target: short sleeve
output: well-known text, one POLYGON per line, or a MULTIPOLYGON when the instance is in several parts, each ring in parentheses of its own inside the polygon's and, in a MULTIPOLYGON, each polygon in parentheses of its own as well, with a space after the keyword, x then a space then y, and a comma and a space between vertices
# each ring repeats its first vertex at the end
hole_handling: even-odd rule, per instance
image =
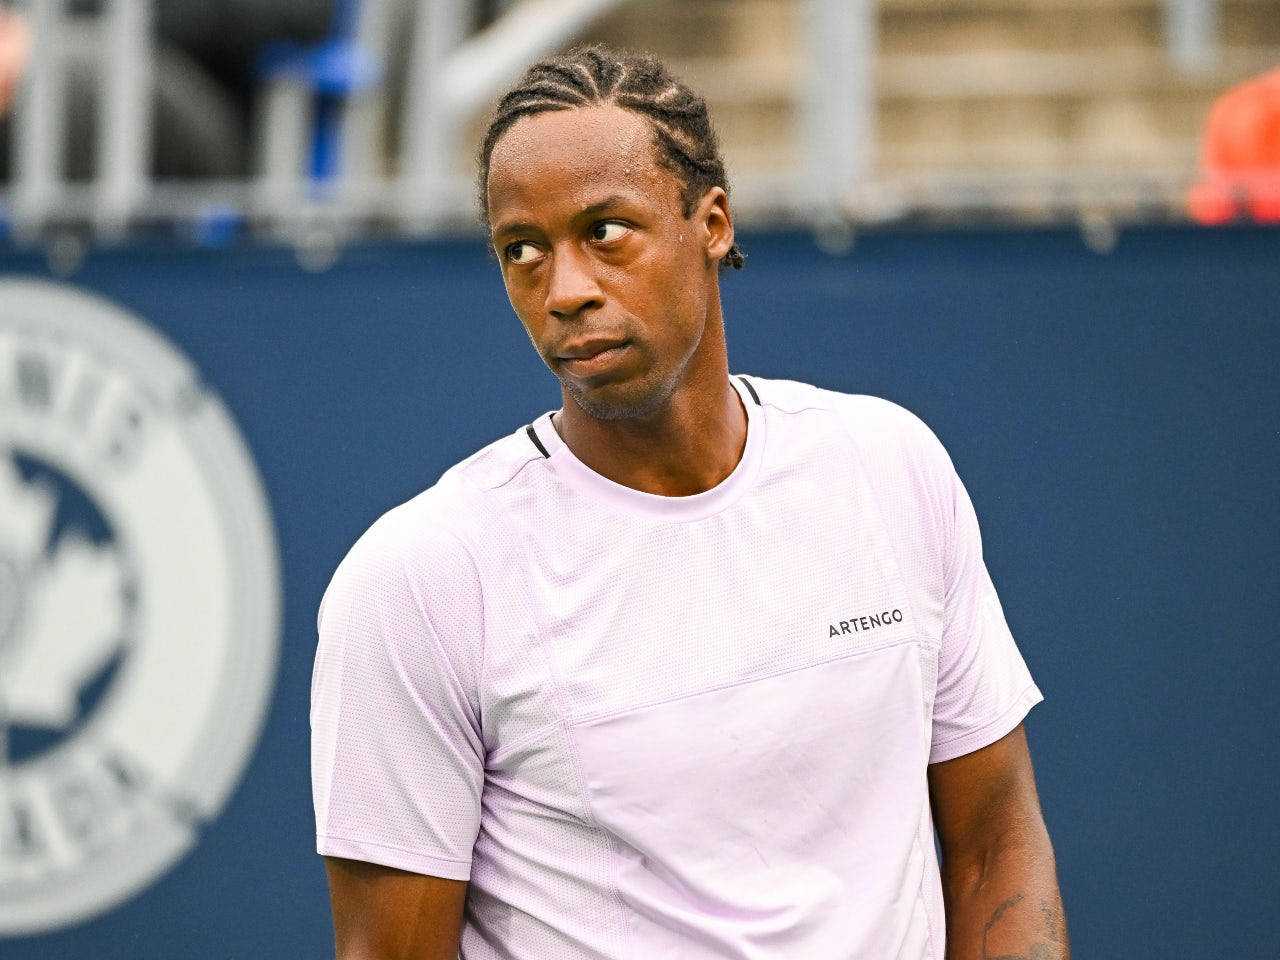
POLYGON ((472 850, 479 827, 483 769, 483 750, 475 689, 482 623, 475 572, 460 544, 448 534, 407 535, 395 526, 402 518, 394 511, 371 528, 341 564, 322 600, 318 624, 319 639, 311 693, 312 773, 318 852, 451 879, 469 880, 472 850))
POLYGON ((930 763, 951 759, 990 745, 1014 729, 1034 704, 1043 699, 1014 641, 983 558, 979 526, 971 500, 948 460, 947 469, 953 523, 944 550, 944 614, 936 697, 934 701, 930 763))

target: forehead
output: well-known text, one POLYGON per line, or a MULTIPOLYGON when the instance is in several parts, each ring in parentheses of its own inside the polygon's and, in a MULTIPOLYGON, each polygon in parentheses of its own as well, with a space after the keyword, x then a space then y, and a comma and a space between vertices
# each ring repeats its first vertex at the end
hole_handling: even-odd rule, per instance
POLYGON ((653 128, 643 116, 614 104, 544 112, 519 119, 498 141, 491 155, 487 187, 490 222, 497 228, 504 219, 525 219, 540 214, 551 216, 588 206, 611 194, 666 203, 675 199, 680 185, 675 175, 658 163, 653 128))

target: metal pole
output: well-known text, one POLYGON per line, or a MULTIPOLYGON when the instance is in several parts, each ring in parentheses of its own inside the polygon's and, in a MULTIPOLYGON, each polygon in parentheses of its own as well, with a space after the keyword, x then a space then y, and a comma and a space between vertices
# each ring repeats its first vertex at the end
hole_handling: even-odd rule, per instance
POLYGON ((806 0, 803 6, 809 54, 800 112, 805 158, 802 166, 807 182, 803 192, 820 218, 841 219, 843 202, 851 187, 871 179, 875 153, 876 92, 875 81, 876 43, 876 6, 873 0, 806 0))
POLYGON ((470 7, 466 0, 422 0, 418 3, 404 107, 399 179, 402 186, 400 209, 410 226, 428 226, 442 215, 452 166, 458 119, 447 107, 444 66, 449 56, 467 35, 470 7))
POLYGON ((153 49, 151 38, 152 15, 151 0, 108 0, 102 19, 103 34, 101 72, 102 84, 98 138, 98 165, 96 223, 100 231, 109 236, 117 236, 124 232, 137 205, 146 195, 149 183, 149 164, 152 125, 153 49))
POLYGON ((15 105, 14 150, 15 169, 14 202, 15 226, 20 236, 35 236, 43 228, 50 214, 62 182, 65 120, 65 76, 61 38, 62 4, 57 0, 28 0, 26 7, 31 35, 31 54, 26 76, 15 105))
MULTIPOLYGON (((343 105, 342 131, 340 148, 341 158, 338 169, 340 195, 353 185, 363 188, 380 175, 382 158, 381 139, 385 83, 376 88, 354 92, 343 105)), ((385 68, 390 56, 392 42, 391 31, 394 12, 391 0, 364 0, 360 5, 349 7, 354 22, 351 26, 352 39, 360 51, 369 55, 385 68)))
POLYGON ((310 135, 311 98, 309 89, 302 80, 292 77, 276 77, 265 83, 259 95, 258 115, 255 120, 255 167, 259 171, 253 190, 254 211, 274 221, 284 221, 297 212, 304 197, 304 159, 310 135))
POLYGON ((482 32, 469 39, 450 54, 447 66, 448 77, 446 109, 458 116, 466 116, 520 76, 530 63, 564 45, 594 20, 618 4, 622 0, 525 0, 518 4, 511 4, 509 11, 482 32))
POLYGON ((1165 0, 1165 39, 1170 58, 1178 69, 1184 73, 1201 73, 1211 71, 1217 64, 1219 56, 1218 43, 1218 31, 1220 19, 1220 0, 1165 0))

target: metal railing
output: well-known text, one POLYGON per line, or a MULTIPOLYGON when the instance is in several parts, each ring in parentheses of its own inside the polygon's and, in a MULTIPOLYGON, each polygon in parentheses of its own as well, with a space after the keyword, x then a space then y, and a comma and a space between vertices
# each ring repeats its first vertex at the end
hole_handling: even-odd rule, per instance
MULTIPOLYGON (((24 0, 32 35, 32 57, 13 116, 14 177, 1 201, 14 239, 37 243, 53 226, 75 224, 105 239, 119 238, 142 223, 199 222, 222 218, 292 238, 319 227, 341 233, 369 226, 416 236, 474 223, 473 172, 456 167, 470 118, 534 59, 567 43, 622 0, 525 0, 507 4, 497 20, 473 33, 468 26, 475 18, 472 0, 350 0, 342 4, 349 29, 334 41, 347 60, 326 61, 322 68, 280 69, 265 79, 256 133, 257 157, 251 178, 158 184, 147 169, 152 131, 152 0, 104 0, 97 26, 102 51, 95 176, 88 185, 66 183, 62 153, 67 112, 65 70, 58 39, 64 25, 63 0, 24 0), (384 119, 387 73, 380 71, 407 17, 414 26, 408 69, 404 72, 398 154, 388 170, 380 153, 378 132, 384 119), (316 167, 317 99, 327 97, 333 142, 323 171, 316 167), (334 78, 335 61, 352 74, 334 78)), ((796 107, 801 162, 786 172, 735 171, 735 201, 740 212, 757 221, 815 222, 820 224, 890 218, 933 208, 945 213, 1026 205, 1034 192, 1046 208, 1073 205, 1086 213, 1108 196, 1136 207, 1181 202, 1184 171, 1156 171, 1139 176, 1088 179, 969 177, 875 180, 876 129, 877 6, 874 0, 800 0, 807 65, 796 107)), ((1218 0, 1166 0, 1166 52, 1180 70, 1197 71, 1213 65, 1216 55, 1218 0)))

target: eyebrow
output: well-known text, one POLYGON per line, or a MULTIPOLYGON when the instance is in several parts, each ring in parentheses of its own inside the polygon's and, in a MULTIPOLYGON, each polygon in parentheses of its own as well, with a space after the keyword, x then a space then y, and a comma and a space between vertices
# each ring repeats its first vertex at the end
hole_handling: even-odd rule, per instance
POLYGON ((628 197, 616 194, 607 197, 597 202, 586 207, 577 215, 579 218, 594 215, 605 212, 609 209, 629 202, 628 197))
POLYGON ((518 222, 505 223, 495 226, 492 231, 492 235, 496 239, 507 235, 519 233, 526 233, 536 230, 535 226, 531 222, 525 221, 516 221, 518 222))
MULTIPOLYGON (((605 212, 613 208, 630 202, 630 198, 620 194, 613 194, 583 208, 574 215, 574 219, 578 220, 591 217, 605 212)), ((493 230, 493 237, 497 238, 516 233, 525 233, 537 230, 536 225, 528 221, 516 221, 516 222, 498 224, 493 230)))

